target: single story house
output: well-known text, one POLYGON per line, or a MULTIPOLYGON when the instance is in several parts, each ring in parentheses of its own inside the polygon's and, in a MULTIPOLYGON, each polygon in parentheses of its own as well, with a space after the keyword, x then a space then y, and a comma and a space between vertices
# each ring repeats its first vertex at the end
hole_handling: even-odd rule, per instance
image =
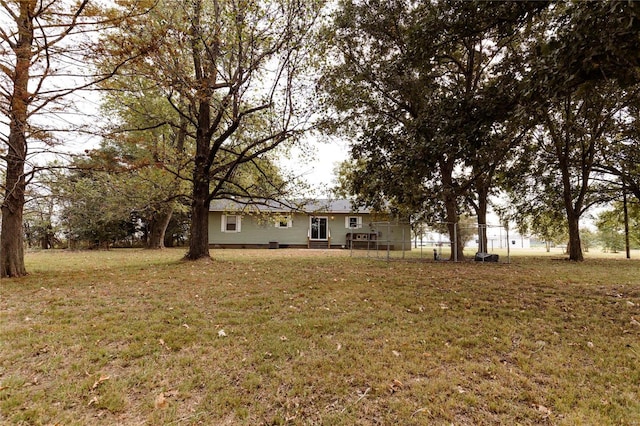
POLYGON ((367 208, 354 208, 350 200, 319 200, 291 203, 268 201, 255 204, 248 204, 233 200, 216 200, 210 203, 208 236, 210 247, 217 248, 321 248, 395 249, 410 248, 411 236, 409 223, 390 222, 388 215, 376 213, 367 208))

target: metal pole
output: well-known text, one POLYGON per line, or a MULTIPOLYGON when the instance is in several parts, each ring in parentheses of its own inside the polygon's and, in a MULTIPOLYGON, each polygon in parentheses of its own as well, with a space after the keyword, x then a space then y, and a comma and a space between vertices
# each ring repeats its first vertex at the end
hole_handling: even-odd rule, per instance
POLYGON ((349 243, 350 253, 350 257, 353 257, 353 241, 354 233, 352 228, 352 232, 350 234, 350 238, 348 242, 349 243))
POLYGON ((405 230, 403 225, 402 228, 402 258, 405 259, 405 230))
POLYGON ((390 222, 387 222, 387 262, 391 261, 390 260, 390 236, 391 238, 390 231, 390 222))

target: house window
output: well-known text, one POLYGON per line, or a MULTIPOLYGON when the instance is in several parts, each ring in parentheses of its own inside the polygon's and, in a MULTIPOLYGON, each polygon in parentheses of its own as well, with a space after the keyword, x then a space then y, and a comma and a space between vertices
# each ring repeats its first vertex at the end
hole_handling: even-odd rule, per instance
POLYGON ((345 218, 345 227, 351 229, 358 229, 362 228, 362 217, 360 216, 350 216, 345 218))
POLYGON ((237 232, 241 232, 241 216, 237 215, 222 215, 221 231, 230 233, 237 232))
POLYGON ((276 218, 275 227, 278 228, 288 228, 292 227, 292 220, 291 216, 280 216, 276 218))

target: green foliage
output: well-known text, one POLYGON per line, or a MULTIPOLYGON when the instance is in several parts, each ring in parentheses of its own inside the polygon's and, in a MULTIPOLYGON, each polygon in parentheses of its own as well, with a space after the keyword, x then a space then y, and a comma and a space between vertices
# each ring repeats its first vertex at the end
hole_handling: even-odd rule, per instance
POLYGON ((637 71, 638 57, 636 49, 640 29, 635 18, 640 9, 632 2, 612 1, 593 4, 582 2, 555 4, 536 20, 529 40, 522 45, 524 72, 520 87, 522 104, 537 124, 527 136, 525 143, 519 150, 516 162, 505 174, 504 186, 510 194, 511 201, 519 215, 538 215, 541 210, 563 209, 569 229, 570 259, 582 260, 578 223, 581 216, 595 204, 608 202, 611 198, 611 186, 607 182, 612 174, 620 176, 622 180, 635 181, 633 169, 620 165, 627 155, 620 155, 627 150, 620 135, 628 125, 639 88, 637 71), (627 63, 625 69, 620 68, 621 63, 627 63))
POLYGON ((308 81, 300 77, 306 70, 315 47, 306 41, 312 36, 322 1, 299 2, 294 0, 225 2, 211 2, 200 0, 183 3, 162 0, 156 3, 149 16, 133 16, 115 32, 105 35, 105 49, 101 57, 108 68, 133 49, 136 55, 119 78, 121 90, 125 92, 123 105, 146 111, 146 104, 140 101, 148 90, 152 91, 151 111, 156 117, 145 129, 166 125, 183 133, 185 143, 176 145, 182 161, 173 164, 163 163, 174 175, 190 181, 191 221, 189 259, 208 257, 208 205, 213 199, 240 196, 250 199, 282 196, 289 189, 274 166, 275 160, 268 155, 279 147, 295 141, 309 128, 307 122, 314 111, 301 100, 309 89, 308 81), (158 117, 155 105, 170 112, 158 117))
POLYGON ((456 214, 472 207, 481 219, 490 195, 496 193, 492 176, 498 173, 500 186, 510 192, 515 219, 521 226, 529 221, 545 239, 558 238, 562 232, 551 223, 568 224, 572 260, 582 259, 578 225, 580 217, 595 204, 611 200, 610 185, 603 182, 612 174, 619 176, 629 190, 639 195, 638 177, 637 132, 633 132, 640 69, 638 3, 621 1, 553 3, 547 2, 433 2, 425 4, 397 1, 391 3, 340 1, 326 35, 332 54, 322 82, 330 106, 340 113, 329 129, 338 129, 355 139, 352 154, 353 165, 343 169, 340 179, 340 192, 355 195, 374 206, 389 203, 425 216, 457 221, 456 214), (540 216, 554 219, 545 224, 534 216, 540 216))
POLYGON ((328 105, 339 113, 338 119, 330 124, 356 139, 352 152, 354 164, 340 176, 341 190, 359 197, 362 201, 375 206, 390 205, 397 209, 419 214, 428 221, 458 222, 458 213, 474 208, 480 220, 486 220, 486 210, 496 168, 505 161, 517 138, 518 128, 509 124, 518 101, 513 84, 515 71, 506 66, 511 57, 511 46, 518 37, 519 28, 544 7, 544 3, 484 2, 431 2, 417 4, 401 1, 389 3, 345 1, 340 3, 326 32, 331 54, 322 82, 328 105))
MULTIPOLYGON (((625 249, 625 235, 623 206, 621 202, 617 202, 613 204, 612 209, 601 212, 598 216, 596 222, 598 233, 603 249, 615 252, 617 252, 625 249)), ((635 203, 630 203, 628 210, 629 214, 629 238, 631 247, 634 248, 640 247, 640 209, 637 202, 635 203)))
POLYGON ((608 81, 614 79, 623 87, 638 84, 639 76, 640 55, 636 47, 640 41, 640 6, 637 2, 621 0, 614 0, 603 2, 569 2, 557 4, 550 8, 543 23, 549 31, 544 39, 539 32, 541 42, 537 48, 539 71, 535 72, 536 85, 541 92, 550 96, 571 92, 584 83, 591 81, 608 81))
POLYGON ((597 233, 588 228, 580 228, 580 235, 583 248, 585 252, 589 252, 589 250, 596 247, 599 242, 599 238, 597 233))
MULTIPOLYGON (((164 236, 171 217, 187 210, 186 202, 189 190, 188 181, 191 175, 190 153, 193 149, 193 139, 188 135, 193 133, 193 126, 175 110, 160 88, 147 77, 139 73, 139 64, 133 63, 123 67, 126 71, 103 83, 103 87, 110 89, 102 105, 102 110, 110 119, 109 130, 99 149, 90 152, 93 167, 120 175, 121 179, 111 182, 119 185, 118 191, 122 193, 131 211, 142 223, 143 236, 149 249, 163 247, 164 236)), ((117 40, 110 39, 106 42, 113 50, 117 49, 117 40)), ((109 68, 111 58, 102 58, 101 67, 109 68)))
POLYGON ((598 166, 603 172, 617 177, 616 181, 611 185, 612 189, 616 193, 620 193, 622 186, 630 195, 632 194, 636 200, 640 200, 640 145, 638 142, 640 139, 640 106, 637 101, 638 97, 636 96, 629 105, 626 111, 624 124, 618 128, 618 132, 613 140, 604 147, 601 153, 602 158, 598 166))
POLYGON ((101 172, 86 171, 76 175, 70 174, 60 174, 54 186, 55 194, 61 205, 61 225, 67 236, 69 245, 73 247, 80 246, 96 248, 108 248, 117 242, 133 237, 137 230, 132 213, 131 205, 127 203, 125 194, 119 191, 123 176, 101 172))
POLYGON ((39 186, 33 185, 30 189, 29 200, 26 204, 23 219, 25 238, 26 243, 30 247, 38 247, 44 249, 54 248, 55 245, 59 243, 58 234, 58 228, 55 215, 56 206, 54 198, 50 196, 42 186, 46 183, 46 177, 39 186), (42 191, 42 193, 36 193, 36 188, 42 191))

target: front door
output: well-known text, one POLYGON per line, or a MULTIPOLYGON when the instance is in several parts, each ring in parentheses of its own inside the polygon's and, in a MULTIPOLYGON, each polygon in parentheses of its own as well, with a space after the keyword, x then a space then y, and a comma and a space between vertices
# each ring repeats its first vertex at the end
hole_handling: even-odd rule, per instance
POLYGON ((327 233, 328 217, 311 217, 310 222, 311 231, 310 240, 328 240, 328 231, 327 233))

